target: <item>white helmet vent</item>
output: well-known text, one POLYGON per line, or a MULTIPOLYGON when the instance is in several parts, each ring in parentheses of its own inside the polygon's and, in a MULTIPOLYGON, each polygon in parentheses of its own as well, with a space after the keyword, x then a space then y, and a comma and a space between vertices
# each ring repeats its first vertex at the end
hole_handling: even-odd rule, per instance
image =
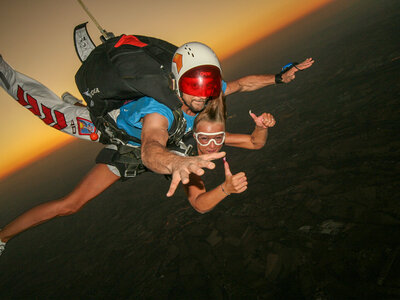
POLYGON ((185 50, 186 50, 188 55, 194 57, 195 57, 193 51, 192 53, 192 49, 189 47, 185 46, 185 50))

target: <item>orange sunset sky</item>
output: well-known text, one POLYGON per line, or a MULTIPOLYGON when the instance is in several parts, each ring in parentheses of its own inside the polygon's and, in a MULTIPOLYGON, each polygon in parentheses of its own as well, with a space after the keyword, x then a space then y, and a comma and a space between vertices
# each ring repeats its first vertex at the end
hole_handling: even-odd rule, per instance
MULTIPOLYGON (((111 1, 101 0, 84 0, 85 4, 103 27, 117 35, 124 33, 156 36, 177 45, 190 41, 201 41, 212 47, 221 60, 318 9, 334 0, 216 0, 189 1, 177 0, 168 1, 162 0, 132 1, 118 0, 111 1)), ((46 85, 59 96, 66 90, 79 97, 74 81, 75 72, 80 67, 80 62, 75 53, 73 42, 73 27, 88 20, 88 29, 95 43, 99 44, 99 34, 96 27, 75 0, 1 0, 0 21, 0 53, 14 68, 46 85)), ((0 153, 0 179, 69 142, 75 139, 46 125, 29 111, 21 106, 4 91, 0 88, 0 100, 2 104, 0 123, 1 142, 0 153)))

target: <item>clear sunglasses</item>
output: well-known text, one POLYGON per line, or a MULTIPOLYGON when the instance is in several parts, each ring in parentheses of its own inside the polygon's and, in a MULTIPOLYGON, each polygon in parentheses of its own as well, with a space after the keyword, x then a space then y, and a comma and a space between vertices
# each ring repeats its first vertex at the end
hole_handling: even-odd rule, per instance
POLYGON ((202 146, 207 146, 213 141, 215 145, 219 145, 218 146, 223 144, 225 140, 225 132, 223 131, 219 132, 211 133, 199 132, 194 133, 195 138, 198 143, 202 146))

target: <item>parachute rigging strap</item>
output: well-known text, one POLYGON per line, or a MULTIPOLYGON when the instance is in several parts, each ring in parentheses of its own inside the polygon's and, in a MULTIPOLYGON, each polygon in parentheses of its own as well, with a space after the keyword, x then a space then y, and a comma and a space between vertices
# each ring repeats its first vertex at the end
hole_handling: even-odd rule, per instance
POLYGON ((102 35, 101 39, 103 42, 115 36, 114 35, 114 34, 110 32, 108 32, 100 26, 100 25, 85 5, 82 0, 77 0, 77 1, 81 6, 85 12, 86 12, 89 17, 94 23, 102 35))

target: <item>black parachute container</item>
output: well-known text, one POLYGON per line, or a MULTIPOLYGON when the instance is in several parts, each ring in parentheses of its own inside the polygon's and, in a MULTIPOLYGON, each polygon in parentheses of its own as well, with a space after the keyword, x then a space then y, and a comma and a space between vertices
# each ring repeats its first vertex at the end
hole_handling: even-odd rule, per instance
POLYGON ((144 96, 149 96, 169 107, 173 111, 174 121, 169 131, 169 143, 179 143, 186 127, 186 123, 180 108, 182 105, 172 88, 171 65, 177 46, 157 38, 144 36, 124 35, 116 37, 111 33, 102 28, 81 0, 77 0, 100 31, 102 44, 96 47, 87 32, 86 22, 75 27, 74 32, 75 49, 82 64, 75 76, 75 80, 78 88, 88 106, 93 123, 102 133, 100 141, 104 143, 124 144, 131 140, 140 143, 139 139, 128 136, 124 130, 119 129, 107 113, 118 108, 129 101, 133 101, 144 96))
POLYGON ((166 105, 173 110, 179 108, 181 104, 174 91, 170 88, 172 59, 177 47, 163 40, 151 37, 127 35, 107 39, 93 50, 82 64, 75 76, 77 87, 87 103, 92 114, 100 116, 122 105, 128 100, 134 100, 144 96, 149 96, 166 105))

